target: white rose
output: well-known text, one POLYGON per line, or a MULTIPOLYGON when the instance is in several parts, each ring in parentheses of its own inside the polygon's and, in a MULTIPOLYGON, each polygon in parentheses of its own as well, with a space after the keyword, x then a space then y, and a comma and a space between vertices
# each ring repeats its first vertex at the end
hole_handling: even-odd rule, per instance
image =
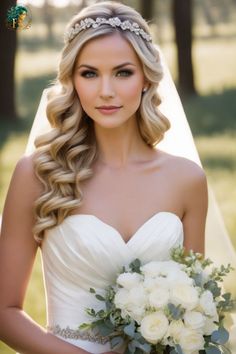
POLYGON ((141 322, 140 331, 143 337, 150 343, 155 344, 159 342, 165 335, 168 329, 169 324, 167 318, 164 314, 164 313, 160 311, 161 312, 155 312, 148 315, 143 318, 141 322))
POLYGON ((142 277, 141 274, 135 273, 121 273, 117 279, 117 283, 123 287, 127 289, 130 289, 138 285, 142 281, 142 277))
POLYGON ((175 343, 178 343, 180 339, 181 334, 184 328, 185 328, 182 320, 173 320, 172 322, 171 320, 168 330, 168 336, 172 337, 173 338, 175 343))
POLYGON ((128 315, 139 323, 143 317, 145 313, 145 309, 148 303, 148 299, 145 292, 144 288, 140 285, 140 286, 135 287, 130 290, 128 290, 124 288, 119 289, 116 294, 114 300, 116 307, 122 309, 121 314, 123 318, 127 316, 128 315))
POLYGON ((171 302, 176 305, 180 305, 185 308, 185 309, 190 310, 194 309, 198 304, 199 300, 198 295, 198 291, 193 287, 187 284, 177 284, 175 285, 174 285, 170 292, 170 302, 171 302))
POLYGON ((122 289, 118 289, 117 293, 116 293, 114 298, 114 302, 117 308, 122 309, 126 307, 127 306, 129 291, 127 289, 121 288, 122 289))
POLYGON ((205 326, 203 328, 203 334, 206 335, 211 335, 213 331, 217 330, 218 328, 218 326, 214 323, 214 319, 212 318, 210 318, 206 317, 205 326))
POLYGON ((209 290, 205 290, 200 297, 200 299, 199 303, 202 309, 206 315, 212 316, 216 316, 217 314, 216 304, 214 303, 214 299, 212 294, 209 290))
POLYGON ((149 298, 149 303, 151 307, 158 308, 162 308, 162 307, 166 306, 169 300, 169 290, 165 288, 157 288, 150 293, 149 298))
POLYGON ((152 278, 148 277, 147 276, 143 282, 143 285, 147 292, 151 292, 158 288, 164 288, 168 289, 169 285, 169 284, 166 278, 160 277, 152 278))
POLYGON ((168 281, 171 286, 173 283, 184 284, 192 285, 193 283, 193 279, 188 276, 184 271, 179 270, 175 272, 170 272, 167 276, 167 281, 168 281))
POLYGON ((200 312, 194 311, 186 311, 184 315, 184 322, 187 327, 194 329, 202 329, 204 326, 206 321, 206 317, 201 314, 200 312))
POLYGON ((162 266, 162 262, 160 262, 152 261, 140 267, 141 272, 146 276, 144 277, 150 277, 152 278, 158 276, 160 274, 162 266))
POLYGON ((181 333, 179 344, 181 347, 184 353, 188 352, 191 353, 197 352, 203 349, 204 349, 204 338, 202 334, 195 330, 188 328, 184 328, 181 333))
POLYGON ((133 306, 131 304, 125 308, 121 310, 121 317, 124 318, 127 316, 129 316, 139 324, 140 324, 145 315, 145 307, 141 307, 133 306))

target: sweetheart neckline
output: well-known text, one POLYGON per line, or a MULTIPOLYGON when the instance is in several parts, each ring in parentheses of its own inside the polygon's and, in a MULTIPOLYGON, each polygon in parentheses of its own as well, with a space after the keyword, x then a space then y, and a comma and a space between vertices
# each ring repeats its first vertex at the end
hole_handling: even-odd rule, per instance
POLYGON ((157 212, 150 217, 139 227, 138 228, 132 236, 126 241, 125 240, 121 234, 116 228, 109 224, 105 222, 101 219, 95 215, 91 214, 71 214, 67 216, 59 226, 65 221, 66 221, 69 219, 81 217, 92 217, 99 222, 107 227, 108 227, 117 233, 121 240, 125 245, 128 245, 147 224, 153 220, 158 216, 165 214, 168 214, 173 216, 178 220, 182 227, 183 227, 183 225, 182 221, 179 216, 175 213, 167 211, 161 211, 157 212))

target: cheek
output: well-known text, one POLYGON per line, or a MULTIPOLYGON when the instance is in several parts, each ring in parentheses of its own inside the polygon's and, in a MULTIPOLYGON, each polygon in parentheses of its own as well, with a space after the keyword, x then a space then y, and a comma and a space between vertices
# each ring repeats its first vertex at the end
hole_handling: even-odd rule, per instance
POLYGON ((128 83, 123 87, 124 91, 124 96, 125 96, 127 100, 132 100, 132 101, 136 100, 140 100, 141 98, 141 94, 143 86, 142 80, 131 80, 130 82, 126 82, 128 83))
POLYGON ((90 86, 85 83, 82 84, 82 82, 75 81, 74 83, 75 89, 79 98, 80 101, 82 105, 84 104, 86 105, 89 101, 91 102, 92 91, 90 86))

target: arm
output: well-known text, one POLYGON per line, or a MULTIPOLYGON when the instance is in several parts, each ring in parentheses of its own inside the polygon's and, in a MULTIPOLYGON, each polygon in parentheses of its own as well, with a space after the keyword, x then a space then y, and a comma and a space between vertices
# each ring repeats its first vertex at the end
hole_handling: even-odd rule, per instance
POLYGON ((207 182, 206 177, 204 172, 201 168, 194 164, 193 164, 191 169, 189 165, 185 176, 184 199, 184 210, 185 210, 183 219, 184 233, 184 247, 188 250, 192 249, 193 251, 203 253, 204 255, 205 249, 205 228, 208 205, 208 199, 207 182))
POLYGON ((34 175, 32 157, 24 157, 18 162, 11 181, 4 209, 2 229, 0 241, 0 339, 14 349, 22 354, 87 354, 88 352, 82 349, 72 345, 48 333, 31 319, 23 310, 23 305, 25 294, 38 246, 33 237, 32 230, 34 221, 33 212, 33 204, 35 199, 39 196, 41 189, 38 181, 34 175))

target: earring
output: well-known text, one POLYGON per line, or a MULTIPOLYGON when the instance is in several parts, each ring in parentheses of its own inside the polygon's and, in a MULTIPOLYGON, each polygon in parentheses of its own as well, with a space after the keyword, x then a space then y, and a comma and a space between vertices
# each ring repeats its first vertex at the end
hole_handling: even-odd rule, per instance
POLYGON ((142 93, 144 93, 149 89, 146 87, 144 87, 142 91, 142 93))

